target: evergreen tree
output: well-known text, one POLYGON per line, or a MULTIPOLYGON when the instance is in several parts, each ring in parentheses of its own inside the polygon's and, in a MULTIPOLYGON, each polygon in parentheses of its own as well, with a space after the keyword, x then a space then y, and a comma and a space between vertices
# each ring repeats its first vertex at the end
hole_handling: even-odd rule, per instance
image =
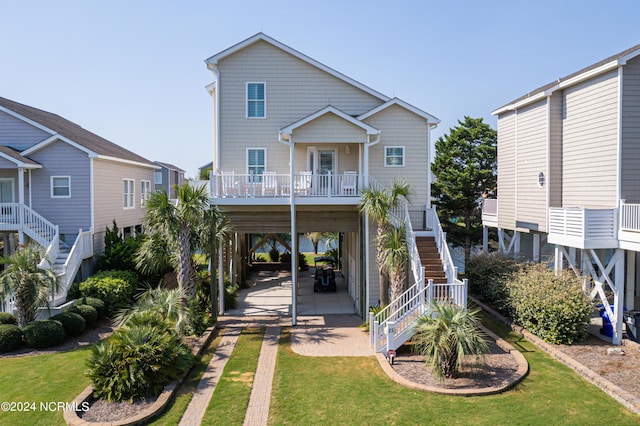
POLYGON ((435 180, 432 189, 433 202, 438 209, 441 221, 450 241, 465 248, 465 259, 469 260, 471 244, 481 241, 481 198, 496 189, 496 148, 497 132, 480 118, 476 119, 466 116, 462 121, 458 120, 458 126, 450 129, 449 134, 439 138, 435 144, 436 154, 432 167, 435 180))

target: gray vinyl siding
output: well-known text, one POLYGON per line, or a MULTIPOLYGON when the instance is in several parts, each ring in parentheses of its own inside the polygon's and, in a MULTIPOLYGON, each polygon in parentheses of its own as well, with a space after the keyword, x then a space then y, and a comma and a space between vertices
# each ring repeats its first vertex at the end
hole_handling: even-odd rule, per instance
POLYGON ((51 222, 59 226, 59 230, 66 242, 73 243, 79 229, 87 230, 91 228, 90 195, 90 161, 86 153, 64 142, 57 141, 29 155, 32 159, 43 165, 42 169, 34 169, 31 173, 32 189, 31 187, 32 208, 51 222), (70 176, 70 198, 51 198, 51 176, 70 176))
POLYGON ((564 90, 562 172, 563 170, 563 207, 608 208, 616 207, 617 178, 618 124, 617 114, 618 108, 618 85, 617 70, 564 90))
POLYGON ((278 173, 289 173, 289 156, 288 147, 278 142, 279 130, 325 107, 329 104, 350 115, 359 115, 381 104, 381 100, 265 42, 260 41, 220 61, 218 65, 220 73, 219 90, 220 98, 221 170, 246 173, 246 147, 267 147, 267 168, 278 173), (246 82, 266 82, 266 119, 246 119, 246 82))
POLYGON ((392 185, 394 180, 398 178, 403 179, 410 184, 412 193, 410 208, 412 224, 415 229, 423 229, 423 216, 428 197, 428 169, 427 124, 425 119, 397 105, 393 105, 366 119, 367 123, 381 131, 380 142, 369 149, 369 174, 380 183, 388 187, 392 185), (404 146, 404 157, 405 165, 401 167, 386 167, 384 155, 386 146, 404 146))
POLYGON ((171 195, 170 190, 171 189, 169 177, 169 171, 167 168, 163 167, 160 169, 156 169, 154 173, 154 180, 151 182, 155 182, 155 172, 161 172, 162 174, 162 184, 155 184, 155 190, 158 191, 164 189, 171 199, 171 195))
POLYGON ((562 121, 563 107, 562 103, 563 99, 562 95, 558 93, 554 93, 550 98, 550 161, 550 169, 547 177, 547 181, 549 186, 549 207, 560 207, 562 202, 562 121))
POLYGON ((20 151, 24 150, 46 139, 52 135, 15 117, 0 110, 0 145, 8 146, 20 151))
POLYGON ((515 112, 509 112, 499 115, 497 123, 498 140, 497 147, 497 154, 498 162, 497 166, 498 206, 498 227, 506 229, 515 229, 516 189, 515 176, 516 152, 516 116, 515 112))
MULTIPOLYGON (((546 231, 546 216, 547 212, 546 187, 538 187, 538 173, 543 172, 547 177, 547 108, 546 99, 542 101, 518 110, 516 123, 517 133, 516 188, 516 227, 521 228, 540 231, 546 231)), ((503 193, 499 191, 499 196, 503 193)))
POLYGON ((622 118, 622 146, 621 167, 622 171, 621 182, 621 198, 631 203, 640 203, 640 58, 635 58, 629 61, 623 70, 622 118))
POLYGON ((94 158, 93 166, 94 182, 94 234, 94 247, 99 253, 104 247, 103 239, 105 227, 112 227, 112 223, 115 219, 119 229, 141 225, 145 209, 140 206, 140 180, 154 181, 154 169, 94 158), (134 209, 123 209, 123 179, 134 179, 134 209))

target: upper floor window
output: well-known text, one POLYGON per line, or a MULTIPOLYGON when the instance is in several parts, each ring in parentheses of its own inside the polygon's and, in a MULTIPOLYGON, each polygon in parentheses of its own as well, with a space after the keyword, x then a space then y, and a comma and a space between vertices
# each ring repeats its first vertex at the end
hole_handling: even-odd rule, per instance
POLYGON ((141 191, 140 189, 141 197, 141 206, 144 206, 149 198, 150 192, 150 184, 151 182, 147 180, 142 180, 140 181, 141 185, 141 191))
POLYGON ((262 176, 265 170, 266 166, 266 148, 247 148, 247 173, 252 176, 250 178, 252 182, 262 182, 262 176))
POLYGON ((162 184, 162 171, 155 171, 155 184, 159 184, 158 185, 162 184))
POLYGON ((247 83, 247 118, 266 118, 266 83, 247 83))
POLYGON ((134 179, 123 179, 123 208, 127 209, 135 207, 134 202, 134 179))
POLYGON ((384 165, 392 167, 400 167, 405 165, 404 160, 405 162, 404 146, 386 146, 385 149, 385 161, 384 165))
POLYGON ((51 176, 51 198, 70 198, 70 176, 51 176))

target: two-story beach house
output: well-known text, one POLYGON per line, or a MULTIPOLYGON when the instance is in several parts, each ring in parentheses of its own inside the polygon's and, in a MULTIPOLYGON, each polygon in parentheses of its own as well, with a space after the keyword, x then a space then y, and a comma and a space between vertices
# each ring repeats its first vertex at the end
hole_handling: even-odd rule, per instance
POLYGON ((185 183, 185 171, 182 169, 172 164, 163 162, 155 161, 155 164, 161 167, 155 171, 154 180, 155 190, 158 191, 164 189, 168 195, 170 199, 176 199, 176 186, 179 186, 185 183))
POLYGON ((537 260, 546 255, 555 260, 555 268, 570 268, 585 279, 585 287, 595 299, 602 303, 612 324, 612 339, 618 345, 622 337, 623 309, 640 309, 640 284, 638 263, 640 248, 640 44, 535 90, 493 111, 498 118, 498 200, 486 200, 483 209, 483 224, 499 229, 501 251, 537 260))
MULTIPOLYGON (((410 284, 414 284, 416 301, 429 292, 425 288, 431 278, 444 278, 443 265, 451 285, 457 280, 436 215, 430 204, 430 164, 433 156, 430 132, 440 122, 436 117, 397 98, 390 98, 262 33, 253 36, 206 59, 206 65, 215 77, 207 89, 213 99, 213 158, 211 180, 211 201, 226 213, 235 231, 236 253, 241 257, 246 234, 254 233, 289 233, 294 236, 307 232, 322 231, 343 233, 342 265, 343 272, 355 313, 365 317, 370 306, 376 305, 380 299, 374 237, 376 226, 358 211, 362 189, 372 186, 387 187, 398 177, 411 184, 412 200, 393 214, 398 221, 406 219, 409 229, 411 260, 410 284), (421 245, 421 238, 430 239, 437 256, 436 266, 423 264, 416 248, 421 245)), ((296 325, 298 273, 297 256, 292 256, 292 292, 291 311, 292 323, 296 325)), ((407 312, 407 304, 403 310, 392 302, 392 311, 407 312)), ((292 238, 292 252, 297 252, 297 238, 292 238)))
MULTIPOLYGON (((82 266, 84 276, 91 272, 93 254, 104 249, 104 230, 115 221, 126 234, 134 233, 141 225, 144 212, 144 203, 153 187, 154 171, 158 166, 152 162, 101 137, 58 115, 0 97, 0 228, 5 254, 10 253, 17 243, 25 243, 31 240, 45 247, 54 270, 60 279, 60 289, 53 301, 53 306, 64 302, 69 286, 82 266)), ((10 310, 10 299, 0 304, 0 310, 10 310)))

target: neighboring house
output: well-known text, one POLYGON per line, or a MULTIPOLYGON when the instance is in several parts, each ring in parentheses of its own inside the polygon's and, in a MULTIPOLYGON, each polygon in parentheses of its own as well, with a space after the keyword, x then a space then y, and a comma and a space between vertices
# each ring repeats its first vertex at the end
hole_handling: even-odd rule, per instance
POLYGON ((156 170, 154 175, 155 189, 157 191, 164 189, 169 196, 170 199, 176 199, 176 191, 175 186, 185 184, 185 171, 172 164, 155 161, 154 163, 161 167, 156 170))
POLYGON ((55 296, 54 305, 64 300, 68 288, 83 262, 87 268, 91 269, 90 257, 104 249, 104 231, 115 221, 125 234, 133 234, 141 225, 144 212, 144 203, 150 192, 156 164, 107 140, 55 114, 0 97, 0 229, 4 242, 5 254, 9 253, 15 234, 20 244, 32 240, 48 249, 48 259, 55 259, 54 269, 61 279, 61 291, 55 296))
MULTIPOLYGON (((355 313, 366 316, 370 306, 376 305, 380 298, 375 253, 375 226, 360 214, 358 207, 362 190, 373 185, 389 187, 397 177, 410 183, 413 194, 410 203, 396 212, 398 220, 406 218, 418 235, 435 237, 445 254, 446 249, 435 213, 430 205, 430 165, 432 158, 430 132, 440 122, 436 117, 397 98, 390 98, 261 33, 259 33, 207 59, 206 64, 216 78, 207 88, 213 99, 214 122, 212 192, 212 201, 226 213, 235 231, 236 252, 241 259, 247 252, 244 236, 251 233, 289 233, 293 235, 317 230, 343 233, 342 265, 355 313)), ((423 270, 412 239, 412 260, 411 283, 424 284, 423 270)), ((297 315, 297 295, 293 290, 291 312, 293 325, 297 315)), ((298 285, 298 269, 293 261, 292 270, 293 289, 298 285)), ((451 286, 456 280, 452 266, 447 272, 451 286)), ((298 251, 295 237, 292 242, 292 252, 298 251)))
POLYGON ((212 170, 213 166, 213 162, 212 161, 203 165, 198 168, 200 176, 203 172, 212 170))
POLYGON ((556 268, 570 267, 579 275, 589 277, 585 284, 591 289, 591 296, 604 303, 608 317, 612 319, 614 343, 619 344, 622 336, 623 306, 629 310, 640 308, 640 270, 638 263, 640 248, 640 44, 565 77, 534 90, 493 112, 498 118, 498 200, 486 200, 483 211, 483 225, 499 228, 501 252, 538 260, 547 255, 555 260, 556 268))

